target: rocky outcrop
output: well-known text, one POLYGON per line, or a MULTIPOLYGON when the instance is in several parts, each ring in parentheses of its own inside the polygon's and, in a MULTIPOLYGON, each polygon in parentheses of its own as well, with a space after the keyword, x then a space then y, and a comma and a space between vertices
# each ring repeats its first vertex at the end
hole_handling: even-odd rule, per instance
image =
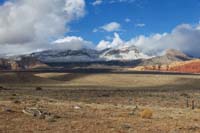
POLYGON ((179 62, 175 62, 170 64, 158 65, 140 66, 135 67, 134 70, 143 71, 166 71, 175 72, 190 73, 200 73, 200 59, 193 59, 195 60, 185 61, 179 62))
POLYGON ((172 64, 170 67, 169 71, 181 72, 192 73, 200 73, 200 59, 196 59, 196 60, 187 61, 185 62, 181 62, 176 64, 172 64))
POLYGON ((138 65, 141 66, 157 66, 168 65, 175 62, 186 61, 193 59, 180 51, 173 49, 169 49, 167 50, 166 50, 165 54, 161 56, 157 56, 149 59, 144 60, 138 65))
POLYGON ((0 59, 0 70, 19 70, 20 69, 19 65, 16 61, 12 60, 4 59, 0 59))
POLYGON ((184 60, 189 60, 192 58, 182 52, 174 49, 168 49, 167 51, 166 49, 165 55, 168 56, 174 57, 184 60))
POLYGON ((8 59, 0 59, 0 70, 23 70, 32 69, 43 68, 47 68, 48 66, 46 64, 42 63, 36 59, 31 57, 20 57, 22 58, 18 60, 8 59))
POLYGON ((26 69, 24 70, 30 69, 45 68, 49 67, 48 66, 37 59, 32 57, 20 57, 22 58, 18 61, 17 62, 17 63, 21 69, 26 69))

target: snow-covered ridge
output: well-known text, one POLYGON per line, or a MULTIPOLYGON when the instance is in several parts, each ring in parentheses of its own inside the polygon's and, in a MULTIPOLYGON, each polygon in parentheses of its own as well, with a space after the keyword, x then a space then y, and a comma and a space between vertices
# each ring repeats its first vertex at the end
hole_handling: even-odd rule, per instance
POLYGON ((145 58, 145 59, 150 57, 140 52, 137 48, 138 47, 132 46, 125 46, 127 47, 117 48, 111 48, 103 53, 104 54, 100 55, 101 57, 107 60, 134 60, 144 58, 145 58))
POLYGON ((34 57, 42 61, 43 62, 85 62, 100 61, 119 60, 134 60, 144 58, 149 58, 148 56, 142 53, 134 46, 125 46, 127 47, 115 48, 110 48, 102 50, 89 49, 83 48, 85 49, 75 50, 48 50, 40 52, 38 52, 30 54, 30 56, 34 57))

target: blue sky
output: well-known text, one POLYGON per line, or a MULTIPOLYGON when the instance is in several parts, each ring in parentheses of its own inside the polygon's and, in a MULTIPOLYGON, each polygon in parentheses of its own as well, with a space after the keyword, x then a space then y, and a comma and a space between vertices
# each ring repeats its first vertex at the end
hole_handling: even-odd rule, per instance
MULTIPOLYGON (((113 0, 102 0, 102 3, 98 5, 93 5, 91 4, 97 0, 85 0, 86 4, 85 8, 86 10, 86 14, 83 18, 70 22, 70 32, 65 33, 66 36, 70 35, 76 36, 80 36, 87 40, 89 40, 97 44, 100 40, 104 39, 108 36, 113 37, 113 32, 100 31, 95 33, 93 31, 94 29, 102 26, 111 22, 118 22, 121 26, 120 31, 117 31, 123 39, 127 40, 136 36, 141 35, 145 35, 147 36, 152 34, 157 33, 171 32, 172 29, 178 25, 186 23, 193 25, 199 23, 200 19, 200 0, 124 0, 124 2, 118 2, 119 0, 114 0, 117 2, 111 3, 109 3, 113 0), (137 26, 137 24, 145 24, 141 27, 137 26), (131 21, 126 23, 125 19, 129 19, 131 21)), ((0 0, 0 4, 1 4, 9 0, 0 0)))
POLYGON ((106 48, 119 47, 130 45, 134 45, 142 52, 146 54, 152 53, 161 54, 167 49, 173 48, 182 51, 191 55, 200 57, 200 5, 200 0, 0 0, 0 54, 16 54, 27 53, 49 49, 79 49, 87 47, 94 48, 98 50, 106 48))
MULTIPOLYGON (((71 26, 72 33, 67 33, 67 35, 74 35, 81 36, 87 40, 90 40, 96 43, 107 36, 113 36, 113 32, 99 32, 93 33, 93 29, 101 26, 110 22, 117 22, 121 24, 121 31, 118 32, 123 39, 127 40, 135 36, 142 35, 149 35, 155 33, 160 33, 169 32, 176 26, 184 23, 191 24, 197 24, 200 19, 200 0, 134 0, 136 1, 131 3, 127 2, 118 2, 111 4, 107 2, 103 3, 99 5, 93 6, 91 0, 87 0, 86 9, 87 13, 85 17, 76 21, 72 22, 70 26, 71 26), (137 27, 136 24, 145 24, 145 27, 137 27), (130 22, 125 22, 126 17, 130 19, 130 22)), ((103 1, 109 1, 105 0, 103 1)))

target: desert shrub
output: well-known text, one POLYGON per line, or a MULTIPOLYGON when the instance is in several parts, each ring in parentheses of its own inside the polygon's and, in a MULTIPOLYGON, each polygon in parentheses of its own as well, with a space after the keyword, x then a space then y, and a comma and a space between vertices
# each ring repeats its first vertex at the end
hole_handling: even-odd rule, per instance
POLYGON ((13 103, 15 104, 19 104, 22 103, 18 100, 14 100, 13 103))
POLYGON ((152 118, 153 114, 153 111, 147 108, 148 109, 144 109, 141 113, 140 111, 140 117, 143 118, 148 119, 152 118))
POLYGON ((0 90, 6 90, 6 88, 2 86, 0 86, 0 90))
POLYGON ((17 96, 17 94, 13 93, 12 96, 17 96))
POLYGON ((36 91, 41 91, 43 89, 40 87, 36 87, 36 91))
POLYGON ((182 93, 179 95, 187 98, 190 98, 190 95, 186 93, 182 93))

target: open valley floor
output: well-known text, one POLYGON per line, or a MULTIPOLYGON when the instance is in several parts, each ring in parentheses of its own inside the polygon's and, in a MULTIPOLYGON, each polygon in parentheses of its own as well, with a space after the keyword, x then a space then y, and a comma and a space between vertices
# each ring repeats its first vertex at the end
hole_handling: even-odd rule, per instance
POLYGON ((160 133, 167 132, 172 133, 195 132, 200 132, 200 76, 196 75, 148 73, 82 73, 52 72, 2 72, 0 75, 0 133, 32 132, 43 133, 49 132, 56 133, 135 133, 156 132, 160 133))

